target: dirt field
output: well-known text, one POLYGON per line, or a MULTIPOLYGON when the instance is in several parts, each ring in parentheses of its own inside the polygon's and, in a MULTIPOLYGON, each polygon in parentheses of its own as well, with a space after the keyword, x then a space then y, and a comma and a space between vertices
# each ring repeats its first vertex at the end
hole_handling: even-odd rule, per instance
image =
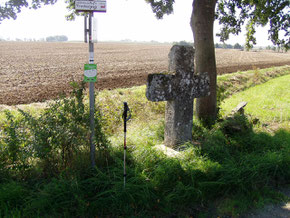
MULTIPOLYGON (((61 93, 69 93, 71 89, 68 83, 71 81, 81 81, 83 78, 83 65, 87 63, 88 55, 88 45, 84 43, 34 43, 0 42, 0 104, 5 104, 10 105, 37 102, 57 97, 61 93)), ((168 55, 171 45, 167 44, 132 44, 110 43, 100 43, 95 45, 95 59, 98 66, 98 82, 95 87, 98 89, 112 89, 120 87, 129 87, 137 85, 145 84, 148 73, 154 73, 168 70, 168 55)), ((256 52, 248 52, 236 50, 229 50, 217 49, 216 54, 218 74, 227 73, 256 68, 262 68, 290 64, 290 53, 256 52)))

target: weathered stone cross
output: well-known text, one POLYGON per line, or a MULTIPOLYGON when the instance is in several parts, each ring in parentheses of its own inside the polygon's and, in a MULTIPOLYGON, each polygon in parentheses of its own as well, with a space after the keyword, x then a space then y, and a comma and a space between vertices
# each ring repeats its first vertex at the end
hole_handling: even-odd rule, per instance
POLYGON ((193 114, 193 99, 209 95, 209 77, 207 73, 199 75, 194 75, 194 49, 190 46, 182 46, 176 45, 171 48, 169 55, 169 74, 148 74, 146 96, 151 101, 167 101, 165 116, 165 145, 171 147, 179 145, 192 140, 193 114))

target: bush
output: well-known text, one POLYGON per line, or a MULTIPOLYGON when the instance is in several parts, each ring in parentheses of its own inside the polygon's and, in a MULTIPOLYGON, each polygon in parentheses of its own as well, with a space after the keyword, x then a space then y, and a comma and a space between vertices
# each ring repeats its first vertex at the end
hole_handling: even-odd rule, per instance
POLYGON ((5 182, 7 183, 0 184, 0 217, 14 217, 18 213, 19 216, 19 211, 24 203, 25 201, 26 195, 28 194, 28 190, 20 184, 15 182, 5 182))
MULTIPOLYGON (((56 174, 68 168, 72 168, 78 154, 84 152, 88 152, 89 146, 89 107, 84 104, 84 97, 83 92, 84 88, 84 84, 79 88, 74 90, 71 98, 57 100, 51 104, 43 111, 39 117, 32 116, 31 114, 22 110, 19 110, 20 115, 16 116, 12 115, 10 111, 6 111, 6 117, 7 121, 4 125, 1 143, 1 165, 9 169, 23 172, 23 169, 36 168, 46 175, 56 174)), ((99 152, 103 151, 107 148, 108 142, 102 130, 102 119, 97 105, 96 104, 95 119, 95 130, 96 146, 99 152)))

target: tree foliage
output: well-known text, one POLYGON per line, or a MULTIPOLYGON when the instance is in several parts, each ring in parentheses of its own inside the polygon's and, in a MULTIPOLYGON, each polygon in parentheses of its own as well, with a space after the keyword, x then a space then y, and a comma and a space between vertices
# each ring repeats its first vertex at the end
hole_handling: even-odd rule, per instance
POLYGON ((234 46, 234 49, 242 49, 243 47, 238 43, 237 42, 234 46))
MULTIPOLYGON (((224 42, 229 39, 230 34, 238 35, 242 30, 243 25, 246 25, 246 48, 248 49, 252 48, 256 41, 255 35, 257 26, 266 26, 269 22, 270 28, 268 32, 269 38, 273 44, 283 47, 288 50, 290 45, 289 21, 290 21, 290 0, 218 0, 216 10, 216 19, 218 19, 221 26, 221 29, 218 35, 223 43, 224 42)), ((162 19, 165 14, 169 14, 173 12, 173 8, 174 0, 146 0, 146 2, 150 3, 153 11, 158 19, 162 19)))
POLYGON ((9 0, 4 3, 5 4, 0 4, 0 23, 5 19, 11 19, 9 18, 15 19, 17 18, 17 14, 20 13, 23 7, 25 8, 36 9, 40 8, 42 5, 46 5, 53 4, 57 2, 57 0, 9 0))
POLYGON ((289 50, 290 42, 289 24, 290 18, 290 0, 221 0, 218 1, 218 5, 216 13, 219 20, 219 22, 222 26, 221 31, 219 35, 221 37, 221 41, 224 41, 228 39, 230 34, 234 34, 236 35, 240 33, 243 25, 246 24, 246 49, 252 48, 253 45, 256 44, 256 39, 254 36, 256 32, 256 26, 266 26, 269 22, 270 29, 268 30, 269 38, 274 45, 282 46, 289 50))
POLYGON ((175 0, 144 0, 148 3, 151 4, 152 9, 158 19, 159 19, 163 18, 164 14, 171 14, 173 11, 173 5, 175 2, 175 0))

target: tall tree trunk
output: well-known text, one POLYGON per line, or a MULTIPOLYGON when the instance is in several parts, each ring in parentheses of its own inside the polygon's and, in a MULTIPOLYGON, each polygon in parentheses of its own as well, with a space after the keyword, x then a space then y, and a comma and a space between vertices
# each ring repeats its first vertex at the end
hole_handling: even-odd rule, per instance
POLYGON ((195 64, 196 68, 195 70, 197 73, 208 72, 210 79, 210 96, 202 98, 196 99, 196 114, 197 118, 208 123, 212 123, 216 118, 217 114, 216 99, 217 101, 216 94, 217 77, 216 68, 216 64, 214 42, 214 34, 213 29, 215 17, 215 7, 218 0, 193 0, 193 9, 191 19, 191 26, 193 33, 195 49, 195 64))

